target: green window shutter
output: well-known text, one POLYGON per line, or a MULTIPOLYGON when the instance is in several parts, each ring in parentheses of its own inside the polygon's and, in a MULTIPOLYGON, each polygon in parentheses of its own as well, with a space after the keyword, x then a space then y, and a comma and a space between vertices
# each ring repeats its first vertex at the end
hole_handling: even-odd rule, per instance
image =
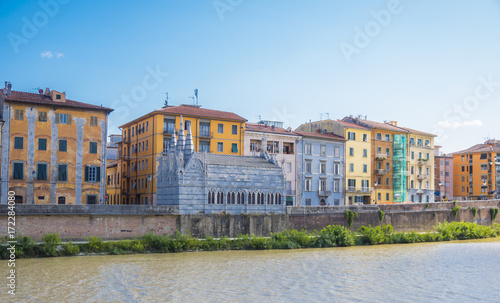
POLYGON ((65 140, 59 140, 59 151, 64 152, 68 151, 67 150, 67 141, 65 140))
POLYGON ((90 142, 89 148, 89 152, 92 153, 97 153, 97 142, 90 142))
POLYGON ((238 153, 238 151, 237 144, 233 143, 232 146, 232 152, 234 153, 238 153))
POLYGON ((13 179, 24 179, 24 167, 23 163, 14 163, 13 166, 14 166, 13 179))
POLYGON ((39 138, 39 150, 46 150, 46 146, 47 140, 42 138, 39 138))
POLYGON ((61 123, 58 121, 60 121, 59 116, 61 114, 57 113, 55 115, 55 123, 57 124, 61 123))
POLYGON ((58 180, 64 181, 65 179, 63 178, 64 176, 63 177, 64 173, 64 167, 66 166, 59 164, 58 167, 58 180))
POLYGON ((88 182, 89 172, 89 167, 87 166, 85 166, 85 181, 88 182))
POLYGON ((67 124, 70 125, 72 124, 72 115, 71 114, 67 114, 67 124))
POLYGON ((15 141, 14 148, 17 149, 23 149, 23 137, 15 137, 15 141))
POLYGON ((96 182, 100 182, 100 167, 96 167, 96 182))
POLYGON ((37 179, 42 180, 47 180, 47 165, 45 164, 38 164, 37 167, 37 179))

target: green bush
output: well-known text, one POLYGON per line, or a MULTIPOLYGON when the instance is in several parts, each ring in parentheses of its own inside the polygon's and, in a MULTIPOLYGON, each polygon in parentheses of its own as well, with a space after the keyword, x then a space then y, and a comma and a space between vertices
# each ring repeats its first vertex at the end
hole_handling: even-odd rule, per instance
POLYGON ((80 249, 78 245, 74 245, 70 240, 70 242, 63 244, 63 254, 66 256, 72 256, 77 255, 80 253, 80 249))
POLYGON ((348 223, 350 229, 351 226, 352 228, 353 221, 355 217, 358 217, 358 212, 352 212, 351 210, 347 210, 345 213, 345 217, 348 223))
POLYGON ((354 237, 352 232, 348 229, 342 226, 334 225, 329 225, 321 230, 318 235, 317 240, 316 247, 333 247, 337 246, 341 247, 345 247, 354 245, 354 237))
POLYGON ((41 250, 43 256, 50 257, 54 257, 59 255, 58 247, 61 243, 61 240, 56 232, 52 234, 47 234, 43 235, 42 239, 41 250))
POLYGON ((468 222, 451 222, 449 223, 445 221, 444 223, 439 223, 434 227, 441 236, 443 240, 455 240, 476 239, 492 237, 495 237, 497 234, 495 229, 489 226, 477 225, 476 223, 468 222))
POLYGON ((140 242, 136 242, 131 246, 131 250, 136 253, 141 253, 145 252, 145 250, 144 245, 140 242))
POLYGON ((491 221, 493 222, 495 219, 499 211, 499 209, 497 208, 492 208, 490 209, 490 213, 491 221))
POLYGON ((382 222, 385 216, 385 214, 380 208, 378 212, 379 220, 381 222, 382 222))
POLYGON ((457 206, 459 207, 454 207, 452 208, 452 212, 454 215, 455 219, 457 218, 459 210, 461 209, 461 206, 457 206))
POLYGON ((362 243, 365 244, 375 245, 376 244, 380 244, 384 242, 385 237, 384 233, 380 227, 380 226, 373 227, 372 228, 370 224, 368 227, 362 226, 362 227, 358 229, 358 233, 361 235, 362 243))
POLYGON ((20 234, 15 240, 17 241, 15 253, 17 258, 21 258, 26 257, 24 258, 34 257, 36 256, 35 249, 35 242, 28 236, 23 236, 20 234))
POLYGON ((469 207, 469 209, 470 209, 472 213, 474 218, 476 217, 478 209, 477 211, 477 208, 473 207, 469 207))
POLYGON ((88 241, 87 245, 88 251, 97 253, 99 252, 103 252, 105 248, 106 244, 101 239, 97 237, 92 236, 90 237, 84 238, 88 241))

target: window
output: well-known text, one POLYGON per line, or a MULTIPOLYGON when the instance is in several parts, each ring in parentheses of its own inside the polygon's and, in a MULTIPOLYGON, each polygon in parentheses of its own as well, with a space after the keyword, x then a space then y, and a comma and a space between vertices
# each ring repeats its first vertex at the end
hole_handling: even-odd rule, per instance
POLYGON ((367 142, 367 134, 363 134, 363 142, 367 142))
POLYGON ((146 150, 148 150, 148 142, 150 141, 146 140, 146 150))
POLYGON ((389 171, 390 171, 390 168, 389 163, 386 163, 386 170, 389 171))
POLYGON ((67 141, 65 140, 59 140, 59 151, 62 152, 66 152, 67 150, 67 141))
POLYGON ((487 169, 487 164, 481 164, 481 171, 486 171, 487 169))
POLYGON ((222 142, 218 142, 217 145, 217 151, 219 152, 223 152, 223 144, 222 142))
POLYGON ((480 159, 487 159, 487 155, 488 154, 484 153, 480 155, 480 159))
POLYGON ((38 143, 38 150, 46 150, 46 146, 47 140, 43 138, 39 138, 38 143))
POLYGON ((322 161, 320 163, 320 173, 322 174, 326 174, 326 162, 322 161))
POLYGON ((305 191, 312 191, 312 179, 310 178, 306 178, 305 181, 305 191))
POLYGON ((320 148, 320 155, 322 156, 326 156, 326 145, 321 145, 320 148))
POLYGON ((23 137, 15 137, 14 140, 14 149, 23 149, 23 137))
POLYGON ((338 180, 334 180, 334 192, 340 192, 340 181, 338 180))
POLYGON ((97 126, 97 116, 90 116, 90 126, 97 126))
POLYGON ((145 164, 145 169, 148 169, 148 159, 146 159, 145 164))
POLYGON ((38 163, 37 166, 37 180, 47 180, 47 164, 42 163, 38 163))
POLYGON ((292 172, 292 163, 288 162, 290 163, 286 163, 287 165, 287 172, 290 172, 288 173, 292 172))
POLYGON ((386 155, 389 156, 390 154, 390 149, 388 148, 386 148, 386 155))
POLYGON ((65 204, 65 197, 64 196, 60 196, 59 198, 58 196, 58 204, 65 204))
POLYGON ((414 166, 411 166, 410 169, 411 176, 412 175, 414 174, 414 166))
POLYGON ((417 144, 418 146, 422 146, 423 144, 422 143, 422 139, 417 139, 417 144))
POLYGON ((97 204, 97 195, 87 195, 87 200, 86 204, 97 204))
POLYGON ((338 163, 334 163, 334 175, 339 175, 340 173, 340 164, 338 163))
POLYGON ((411 202, 414 202, 414 195, 411 195, 411 202))
POLYGON ((352 148, 349 148, 349 154, 350 156, 354 156, 354 148, 350 147, 352 148))
POLYGON ((367 173, 367 166, 365 163, 363 166, 363 173, 367 173))
POLYGON ((420 151, 418 156, 420 157, 417 159, 422 159, 422 153, 420 151))
POLYGON ((425 146, 428 147, 430 146, 430 141, 429 140, 425 140, 425 146))
POLYGON ((223 124, 218 124, 218 133, 221 134, 223 133, 223 124))
POLYGON ((363 149, 363 157, 365 157, 366 159, 367 155, 367 149, 363 149))
POLYGON ((426 155, 426 159, 429 160, 430 160, 430 155, 428 152, 426 155))
POLYGON ((412 150, 411 155, 411 159, 414 159, 414 152, 412 150))
POLYGON ((56 113, 56 123, 59 124, 71 124, 71 114, 68 114, 56 113))
POLYGON ((310 144, 306 144, 305 147, 305 154, 311 155, 312 153, 312 145, 310 144))
POLYGON ((414 180, 411 180, 411 183, 410 188, 414 188, 414 180))
POLYGON ((312 161, 308 160, 306 160, 305 165, 305 169, 306 173, 312 173, 312 161))
POLYGON ((42 111, 40 112, 39 113, 39 121, 42 122, 47 122, 47 112, 42 111))
POLYGON ((355 134, 356 136, 355 132, 348 132, 348 140, 355 140, 355 134))
POLYGON ((85 181, 88 182, 100 182, 100 167, 96 166, 85 166, 85 181))
POLYGON ((415 145, 415 139, 414 138, 410 138, 410 145, 415 145))
POLYGON ((61 181, 67 181, 67 164, 58 164, 58 180, 61 181))
POLYGON ((325 191, 327 190, 326 179, 320 179, 319 184, 319 191, 325 191))
POLYGON ((97 152, 97 142, 90 142, 89 149, 89 153, 93 153, 96 154, 97 152))
POLYGON ((13 162, 13 174, 12 178, 15 179, 24 179, 24 163, 22 162, 13 162))
POLYGON ((390 185, 389 180, 389 178, 386 178, 386 183, 385 181, 387 187, 388 186, 390 185))
POLYGON ((171 134, 173 134, 175 131, 175 119, 164 118, 164 125, 163 129, 164 133, 171 134))
POLYGON ((24 111, 20 109, 16 109, 15 112, 15 120, 23 120, 24 115, 23 114, 24 111))
POLYGON ((232 133, 233 135, 237 135, 238 127, 237 125, 232 125, 232 133))
POLYGON ((209 153, 210 151, 210 142, 208 141, 200 141, 199 146, 199 152, 205 152, 209 153))
POLYGON ((378 193, 378 200, 381 201, 381 193, 378 193))
POLYGON ((232 152, 234 153, 238 153, 238 148, 237 143, 232 143, 232 152))
POLYGON ((311 206, 311 199, 305 199, 306 203, 305 201, 306 205, 307 206, 311 206))
POLYGON ((354 165, 355 164, 351 163, 349 165, 349 170, 350 172, 354 172, 354 165))
POLYGON ((387 134, 385 136, 385 141, 389 141, 388 142, 390 141, 390 136, 391 135, 387 134))
POLYGON ((146 132, 148 132, 149 128, 149 123, 147 120, 146 125, 146 132))
POLYGON ((167 152, 167 151, 169 147, 170 142, 170 138, 164 137, 163 142, 163 152, 167 152))
POLYGON ((389 193, 386 193, 386 201, 389 201, 389 193))
POLYGON ((382 140, 382 134, 381 133, 377 133, 376 137, 378 141, 379 140, 382 140))
POLYGON ((334 148, 334 157, 339 158, 340 156, 340 147, 336 146, 334 148))

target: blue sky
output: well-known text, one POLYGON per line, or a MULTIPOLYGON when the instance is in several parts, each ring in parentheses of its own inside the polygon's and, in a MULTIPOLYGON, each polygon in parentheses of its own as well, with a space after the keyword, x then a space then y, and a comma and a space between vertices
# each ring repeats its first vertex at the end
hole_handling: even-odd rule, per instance
POLYGON ((340 119, 347 115, 367 115, 372 121, 397 120, 400 125, 438 134, 437 142, 447 152, 453 152, 483 141, 486 136, 500 139, 499 117, 500 79, 500 0, 401 1, 265 1, 261 0, 95 1, 48 0, 28 1, 3 0, 0 4, 1 69, 0 80, 11 81, 15 90, 33 92, 46 87, 66 92, 68 98, 115 108, 110 117, 110 133, 118 133, 117 126, 162 106, 168 91, 171 105, 192 103, 193 89, 199 89, 199 102, 203 107, 234 112, 253 122, 258 119, 279 120, 294 128, 309 120, 319 120, 320 116, 340 119))

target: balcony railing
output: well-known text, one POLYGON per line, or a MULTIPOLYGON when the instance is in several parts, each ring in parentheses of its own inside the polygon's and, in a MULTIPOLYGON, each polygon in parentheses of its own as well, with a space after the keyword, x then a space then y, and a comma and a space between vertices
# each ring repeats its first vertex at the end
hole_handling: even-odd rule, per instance
POLYGON ((416 193, 419 194, 423 194, 424 193, 422 189, 418 189, 416 193))
POLYGON ((387 173, 388 172, 384 169, 376 169, 375 172, 376 175, 386 175, 387 173))
POLYGON ((318 192, 319 196, 329 196, 331 195, 331 191, 321 191, 321 190, 318 192))
POLYGON ((373 192, 374 188, 372 187, 362 187, 348 186, 347 188, 347 192, 368 193, 369 193, 373 192))
POLYGON ((419 174, 418 173, 417 179, 419 180, 423 180, 427 179, 427 175, 419 174))
POLYGON ((287 189, 285 194, 288 196, 292 196, 296 195, 296 190, 287 189))
POLYGON ((202 130, 200 130, 199 133, 199 137, 202 138, 213 138, 213 132, 202 130))
POLYGON ((374 158, 377 160, 382 160, 380 161, 385 160, 387 159, 387 154, 384 154, 380 153, 374 158))
POLYGON ((428 161, 427 159, 418 159, 418 165, 426 165, 428 161))

